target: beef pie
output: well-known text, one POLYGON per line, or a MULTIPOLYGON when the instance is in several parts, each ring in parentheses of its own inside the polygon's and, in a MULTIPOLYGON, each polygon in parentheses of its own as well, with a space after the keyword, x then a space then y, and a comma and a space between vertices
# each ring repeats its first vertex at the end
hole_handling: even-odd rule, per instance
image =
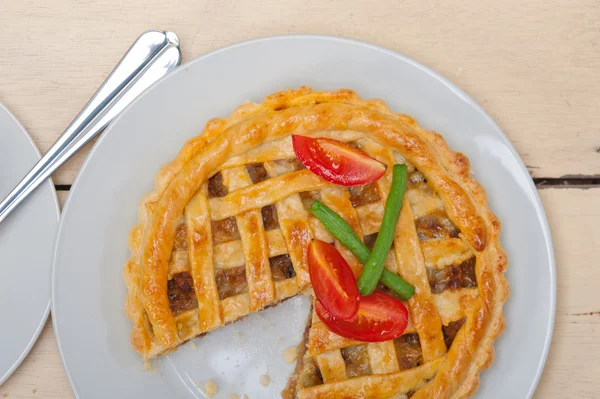
MULTIPOLYGON (((130 233, 131 256, 123 271, 128 291, 125 309, 133 324, 131 345, 145 360, 166 353, 189 340, 299 294, 314 296, 307 252, 314 239, 336 246, 357 278, 364 266, 309 210, 317 200, 340 215, 369 250, 376 245, 392 180, 392 165, 406 165, 406 192, 384 268, 414 287, 414 294, 403 302, 408 312, 408 322, 402 334, 383 342, 363 341, 337 335, 313 309, 299 353, 296 370, 282 396, 286 398, 465 398, 473 395, 479 385, 479 371, 490 366, 494 358, 493 342, 504 329, 502 307, 509 293, 504 274, 508 262, 499 241, 500 223, 488 207, 484 188, 472 178, 468 159, 463 154, 451 151, 440 134, 422 129, 411 116, 394 113, 381 100, 364 100, 351 90, 317 91, 304 87, 267 96, 262 103, 244 103, 228 117, 210 120, 201 134, 187 142, 174 160, 162 168, 156 178, 154 190, 141 199, 138 223, 130 233), (337 140, 385 165, 380 178, 365 185, 347 187, 322 178, 297 158, 291 135, 337 140)), ((402 298, 380 283, 379 294, 402 298)))

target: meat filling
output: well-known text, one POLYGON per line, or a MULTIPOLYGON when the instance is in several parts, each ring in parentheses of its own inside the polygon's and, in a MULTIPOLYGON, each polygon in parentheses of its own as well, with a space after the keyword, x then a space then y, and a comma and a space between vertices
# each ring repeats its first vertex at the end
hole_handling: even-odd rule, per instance
POLYGON ((452 237, 457 238, 460 232, 460 231, 452 222, 445 213, 441 212, 426 215, 421 217, 416 220, 416 227, 419 240, 424 241, 435 239, 452 237))
POLYGON ((219 172, 211 177, 208 181, 208 194, 209 198, 214 197, 222 197, 228 194, 228 189, 224 186, 222 174, 219 172))
POLYGON ((263 221, 264 228, 266 231, 275 229, 279 227, 278 216, 276 206, 274 204, 261 208, 261 213, 263 221))
POLYGON ((394 339, 394 343, 399 366, 401 370, 409 369, 423 364, 423 359, 420 341, 419 337, 417 333, 413 333, 407 334, 394 339))
POLYGON ((285 255, 281 255, 269 258, 272 275, 274 281, 282 281, 296 276, 290 256, 287 254, 283 254, 285 255))
POLYGON ((444 340, 447 348, 449 350, 458 332, 464 324, 466 320, 465 318, 451 322, 447 325, 442 326, 442 331, 444 336, 444 340))
POLYGON ((212 221, 211 226, 213 237, 215 244, 217 244, 235 240, 240 239, 239 230, 238 232, 237 223, 235 217, 230 217, 225 219, 217 221, 212 221))
POLYGON ((222 300, 226 298, 241 294, 248 291, 247 284, 245 266, 235 268, 218 270, 216 274, 216 278, 217 290, 219 294, 219 298, 222 300))
POLYGON ((350 195, 350 200, 353 206, 356 207, 363 205, 365 205, 379 201, 381 197, 377 188, 375 184, 367 184, 369 185, 361 186, 349 187, 348 191, 350 195))
POLYGON ((298 380, 298 387, 301 389, 323 384, 323 378, 320 370, 315 360, 311 358, 312 359, 305 359, 304 362, 302 371, 300 373, 298 380))
POLYGON ((460 288, 472 288, 477 286, 477 280, 475 270, 476 258, 473 257, 458 265, 451 265, 441 269, 427 267, 428 278, 431 290, 434 293, 441 293, 447 289, 454 290, 460 288))
POLYGON ((192 276, 189 273, 184 272, 173 275, 172 279, 168 281, 168 288, 167 292, 170 303, 170 307, 173 314, 175 316, 188 310, 194 309, 198 307, 197 298, 196 298, 192 276))
POLYGON ((415 170, 409 174, 408 179, 410 185, 417 185, 421 183, 426 183, 427 181, 423 173, 417 170, 415 170))
POLYGON ((359 345, 341 349, 341 354, 345 362, 347 374, 349 378, 372 374, 372 370, 369 361, 367 349, 366 345, 359 345))
POLYGON ((246 165, 246 168, 249 174, 251 180, 254 185, 268 179, 268 174, 263 164, 261 163, 246 165))
POLYGON ((307 210, 309 210, 311 206, 314 202, 316 200, 321 200, 321 197, 319 191, 308 191, 304 192, 299 192, 304 208, 307 210))
POLYGON ((370 251, 371 250, 372 250, 378 235, 378 233, 374 233, 364 237, 364 243, 370 251))

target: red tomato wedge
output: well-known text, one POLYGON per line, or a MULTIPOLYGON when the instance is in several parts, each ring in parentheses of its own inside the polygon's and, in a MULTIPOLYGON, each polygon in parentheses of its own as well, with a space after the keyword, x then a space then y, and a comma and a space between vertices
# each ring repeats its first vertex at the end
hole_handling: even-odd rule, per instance
POLYGON ((331 331, 341 336, 351 339, 368 342, 381 342, 393 339, 401 335, 406 329, 408 322, 408 312, 403 303, 394 298, 379 291, 376 291, 372 294, 361 298, 358 312, 354 318, 348 320, 344 320, 337 318, 330 313, 317 301, 315 301, 315 310, 318 316, 331 331))
POLYGON ((386 165, 370 157, 363 152, 338 141, 326 138, 313 138, 296 135, 292 135, 294 152, 301 163, 318 176, 330 182, 344 186, 357 186, 369 184, 380 178, 385 173, 386 165))
POLYGON ((314 240, 310 245, 308 249, 308 263, 310 276, 313 289, 318 300, 328 312, 330 314, 339 319, 348 319, 354 317, 358 311, 359 305, 360 294, 358 290, 355 277, 351 269, 346 261, 334 246, 323 241, 318 240, 314 240))

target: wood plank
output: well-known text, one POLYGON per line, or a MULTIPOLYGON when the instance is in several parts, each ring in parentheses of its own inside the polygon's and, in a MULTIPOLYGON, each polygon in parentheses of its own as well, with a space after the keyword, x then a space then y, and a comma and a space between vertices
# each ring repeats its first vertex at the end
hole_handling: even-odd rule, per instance
MULTIPOLYGON (((142 3, 113 0, 94 2, 75 0, 6 1, 0 14, 5 54, 0 59, 0 98, 25 125, 42 151, 46 151, 99 86, 133 40, 143 31, 150 28, 172 29, 180 36, 185 61, 231 43, 262 36, 295 33, 338 35, 375 43, 406 54, 444 74, 476 99, 507 133, 535 177, 559 177, 565 175, 600 175, 600 112, 600 80, 596 77, 600 62, 600 4, 595 0, 562 0, 555 2, 509 0, 502 2, 459 0, 423 2, 419 0, 380 1, 375 8, 360 0, 292 1, 264 0, 259 8, 254 1, 179 0, 175 2, 146 0, 142 3)), ((87 150, 56 173, 56 184, 71 184, 87 150)))
POLYGON ((597 398, 600 390, 600 316, 600 293, 596 284, 600 281, 600 269, 597 264, 600 257, 600 187, 586 190, 572 189, 547 189, 539 191, 548 217, 554 243, 557 266, 557 311, 553 339, 546 367, 534 399, 551 398, 597 398))
MULTIPOLYGON (((600 257, 600 209, 597 205, 600 201, 600 188, 586 190, 572 189, 551 189, 539 190, 547 213, 554 240, 557 265, 558 293, 556 325, 548 362, 538 390, 534 399, 596 398, 600 388, 600 382, 597 377, 600 373, 600 295, 596 286, 590 282, 600 282, 600 270, 597 266, 597 261, 600 257)), ((61 364, 50 323, 48 323, 32 352, 15 374, 0 388, 0 398, 4 392, 12 399, 51 398, 73 398, 61 364)), ((64 200, 66 196, 64 192, 58 195, 64 200)))
POLYGON ((4 384, 0 386, 0 398, 4 398, 5 394, 7 399, 37 399, 41 398, 56 399, 70 399, 75 397, 70 388, 67 377, 61 362, 52 328, 51 319, 49 319, 40 336, 29 355, 21 365, 15 372, 4 384))
POLYGON ((69 194, 69 191, 63 190, 59 190, 57 191, 57 195, 59 202, 59 204, 61 209, 63 208, 69 194))

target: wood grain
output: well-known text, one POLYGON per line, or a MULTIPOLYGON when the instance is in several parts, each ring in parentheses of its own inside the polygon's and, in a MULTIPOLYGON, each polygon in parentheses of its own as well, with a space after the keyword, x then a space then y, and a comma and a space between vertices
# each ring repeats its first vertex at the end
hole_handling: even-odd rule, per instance
MULTIPOLYGON (((557 266, 558 295, 555 331, 547 365, 534 399, 597 398, 600 387, 598 379, 600 372, 600 297, 597 287, 589 282, 600 282, 600 270, 597 266, 597 261, 600 257, 600 209, 597 205, 600 201, 600 188, 586 190, 572 189, 550 189, 540 190, 541 198, 547 212, 554 241, 557 266)), ((55 398, 73 398, 59 358, 51 326, 49 321, 31 353, 14 375, 0 389, 0 394, 8 394, 10 399, 55 398)), ((63 202, 67 192, 61 192, 59 196, 63 202)))
MULTIPOLYGON (((403 53, 437 70, 472 95, 502 127, 535 177, 558 177, 566 175, 600 175, 600 80, 597 76, 600 65, 600 3, 596 0, 527 1, 513 0, 490 2, 471 0, 383 0, 372 6, 362 0, 266 0, 262 1, 162 0, 127 1, 121 0, 25 0, 2 3, 0 18, 4 52, 0 60, 0 101, 6 104, 25 125, 42 151, 46 151, 99 86, 135 38, 149 28, 171 29, 180 36, 185 61, 230 43, 263 36, 294 33, 338 35, 378 44, 403 53)), ((54 176, 56 184, 71 184, 85 154, 84 150, 54 176)))
POLYGON ((600 187, 586 190, 563 189, 539 190, 548 217, 555 248, 557 275, 557 311, 553 339, 546 367, 534 399, 555 398, 598 398, 600 390, 600 326, 600 295, 597 284, 600 280, 600 269, 597 264, 600 257, 600 187))

